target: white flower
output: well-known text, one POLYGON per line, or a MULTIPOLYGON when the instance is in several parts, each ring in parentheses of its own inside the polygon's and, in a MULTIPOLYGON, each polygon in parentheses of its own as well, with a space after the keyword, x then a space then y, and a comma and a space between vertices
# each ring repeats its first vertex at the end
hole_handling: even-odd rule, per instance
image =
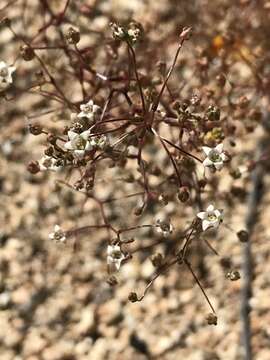
POLYGON ((65 243, 66 241, 66 237, 65 233, 61 228, 59 225, 55 225, 54 228, 54 232, 53 232, 49 234, 49 238, 57 243, 65 243))
POLYGON ((168 237, 173 232, 174 228, 170 221, 170 220, 165 221, 167 220, 158 219, 156 222, 156 228, 157 232, 162 234, 164 237, 168 237))
POLYGON ((90 139, 90 143, 93 147, 97 147, 101 149, 103 149, 107 143, 108 141, 107 136, 105 134, 101 134, 103 135, 91 137, 90 139))
POLYGON ((76 157, 81 158, 83 157, 86 151, 91 150, 92 146, 89 140, 90 130, 87 130, 79 134, 71 130, 69 132, 68 130, 68 135, 69 141, 64 144, 65 148, 72 151, 76 157))
POLYGON ((205 159, 202 164, 206 167, 213 167, 218 170, 222 170, 221 169, 223 166, 223 162, 227 160, 227 157, 223 151, 223 143, 219 144, 214 148, 212 148, 204 146, 202 148, 207 157, 205 159))
POLYGON ((110 26, 112 30, 113 34, 113 36, 115 39, 122 40, 125 36, 126 35, 123 27, 118 25, 115 23, 110 23, 110 26))
POLYGON ((78 118, 86 117, 91 120, 94 120, 95 114, 96 113, 100 110, 100 108, 99 106, 94 104, 93 100, 89 100, 88 103, 80 105, 80 110, 82 111, 78 114, 78 118))
POLYGON ((107 250, 107 261, 108 267, 111 273, 112 272, 119 271, 121 264, 122 260, 125 258, 124 254, 123 254, 119 245, 108 245, 107 250))
POLYGON ((207 211, 199 212, 196 216, 202 220, 202 227, 203 231, 205 231, 209 228, 217 228, 222 221, 223 217, 222 211, 215 209, 213 205, 209 205, 206 210, 207 211))
POLYGON ((8 66, 5 62, 1 61, 0 62, 0 90, 4 90, 5 89, 13 82, 12 75, 16 68, 12 66, 8 66))
POLYGON ((39 162, 40 170, 43 171, 50 170, 55 171, 59 171, 62 166, 61 165, 57 165, 58 161, 58 160, 46 155, 44 155, 39 162))
POLYGON ((138 28, 134 28, 136 29, 130 29, 128 30, 128 34, 131 39, 131 41, 135 43, 138 39, 141 34, 140 29, 138 28))

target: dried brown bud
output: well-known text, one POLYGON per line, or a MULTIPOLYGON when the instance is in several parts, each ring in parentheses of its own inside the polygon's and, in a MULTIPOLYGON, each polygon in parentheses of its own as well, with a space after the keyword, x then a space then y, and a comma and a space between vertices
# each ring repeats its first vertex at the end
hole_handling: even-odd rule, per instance
POLYGON ((29 61, 33 60, 33 59, 35 56, 34 50, 29 46, 27 45, 22 45, 20 48, 20 54, 25 61, 29 61))
POLYGON ((80 40, 80 32, 72 27, 69 27, 68 32, 67 30, 66 38, 69 44, 77 44, 80 40))
POLYGON ((44 154, 51 157, 52 156, 54 152, 54 148, 51 146, 47 147, 44 151, 44 154))
POLYGON ((169 200, 167 195, 165 194, 160 194, 158 197, 158 201, 164 206, 168 205, 169 200))
POLYGON ((166 72, 166 63, 163 61, 158 61, 158 63, 156 65, 157 69, 159 73, 160 74, 164 76, 165 76, 166 72))
POLYGON ((130 292, 129 296, 128 297, 129 301, 134 303, 135 302, 139 301, 138 300, 138 297, 136 293, 137 292, 130 292))
POLYGON ((188 201, 190 196, 190 194, 187 187, 185 186, 181 186, 183 187, 180 187, 178 194, 178 198, 180 201, 184 203, 188 201))
POLYGON ((4 26, 9 27, 10 27, 11 23, 11 22, 10 18, 6 17, 2 19, 0 25, 4 27, 4 26))
POLYGON ((239 230, 241 231, 237 232, 238 239, 242 242, 248 242, 249 238, 249 233, 245 230, 239 230))
POLYGON ((205 116, 206 114, 206 118, 211 121, 219 121, 220 119, 220 109, 217 107, 213 105, 210 105, 207 110, 205 116))
POLYGON ((216 79, 217 83, 220 87, 224 87, 226 83, 226 77, 222 74, 220 74, 216 76, 216 79))
POLYGON ((246 96, 241 96, 238 100, 238 106, 242 109, 244 109, 249 105, 250 101, 246 96))
POLYGON ((240 279, 241 277, 239 271, 235 270, 231 270, 233 271, 229 271, 226 275, 226 277, 232 281, 236 281, 240 279))
POLYGON ((154 267, 161 267, 163 263, 163 257, 161 253, 156 253, 158 254, 154 254, 151 258, 151 261, 154 267))
POLYGON ((206 316, 206 320, 208 324, 209 325, 217 325, 217 317, 214 313, 210 313, 206 316))
POLYGON ((40 135, 42 132, 42 127, 38 124, 29 124, 29 130, 31 134, 36 135, 40 135))
POLYGON ((136 207, 134 211, 134 215, 137 216, 141 216, 143 212, 145 205, 143 204, 141 205, 136 206, 136 207))
POLYGON ((30 161, 27 166, 27 170, 32 174, 36 174, 40 171, 40 167, 38 162, 36 161, 30 161))

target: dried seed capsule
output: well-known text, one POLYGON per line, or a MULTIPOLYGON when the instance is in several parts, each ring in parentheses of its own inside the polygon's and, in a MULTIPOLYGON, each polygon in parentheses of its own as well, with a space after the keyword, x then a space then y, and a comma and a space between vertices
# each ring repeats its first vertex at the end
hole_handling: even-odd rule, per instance
POLYGON ((35 56, 34 50, 29 46, 27 45, 22 45, 20 48, 20 54, 25 61, 29 61, 33 60, 33 59, 35 56))
POLYGON ((80 39, 80 32, 72 27, 69 27, 68 32, 67 30, 66 38, 69 44, 75 44, 79 43, 80 39))

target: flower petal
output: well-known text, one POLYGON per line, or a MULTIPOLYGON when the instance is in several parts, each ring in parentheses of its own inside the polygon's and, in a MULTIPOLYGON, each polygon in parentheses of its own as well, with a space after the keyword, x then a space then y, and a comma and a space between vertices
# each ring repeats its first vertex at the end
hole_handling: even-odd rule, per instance
POLYGON ((206 210, 207 212, 211 212, 214 211, 214 207, 211 203, 207 208, 206 210))
POLYGON ((223 144, 222 143, 218 144, 215 148, 215 150, 221 154, 223 150, 223 144))
POLYGON ((202 149, 207 156, 208 156, 208 155, 212 149, 212 148, 205 146, 203 146, 202 149))
POLYGON ((212 161, 207 157, 203 162, 203 166, 206 167, 212 166, 214 164, 213 161, 212 161))
POLYGON ((71 141, 69 141, 65 143, 64 146, 67 150, 73 150, 73 146, 71 141))
POLYGON ((207 213, 205 212, 199 212, 197 215, 197 217, 203 220, 203 218, 204 220, 207 215, 207 213))
POLYGON ((92 146, 90 142, 88 140, 85 146, 85 150, 87 151, 92 149, 92 146))
POLYGON ((85 131, 80 134, 80 138, 81 136, 84 140, 88 140, 90 133, 90 131, 88 130, 85 131))
POLYGON ((223 162, 215 162, 214 165, 217 170, 221 170, 223 166, 223 162))
POLYGON ((72 140, 79 136, 77 133, 71 130, 69 131, 68 132, 68 137, 71 141, 72 140))
POLYGON ((205 231, 210 227, 212 226, 210 222, 207 220, 203 220, 202 224, 202 228, 204 232, 205 231))
POLYGON ((79 158, 82 158, 84 156, 85 152, 85 150, 75 150, 74 153, 75 156, 79 158))

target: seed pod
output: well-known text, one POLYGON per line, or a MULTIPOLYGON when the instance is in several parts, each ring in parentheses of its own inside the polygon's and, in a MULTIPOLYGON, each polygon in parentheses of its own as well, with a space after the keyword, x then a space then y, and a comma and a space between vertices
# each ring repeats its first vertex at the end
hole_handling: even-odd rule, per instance
POLYGON ((27 170, 32 174, 36 174, 40 171, 40 167, 38 162, 36 161, 30 161, 27 166, 27 170))
POLYGON ((128 297, 129 301, 134 303, 135 302, 139 301, 138 300, 138 297, 136 293, 137 292, 130 292, 129 296, 128 297))
POLYGON ((247 242, 249 239, 249 233, 245 230, 239 230, 241 231, 237 232, 238 239, 242 242, 247 242))
POLYGON ((41 134, 42 132, 42 127, 38 124, 29 124, 29 129, 30 133, 36 136, 41 134))
POLYGON ((185 186, 181 186, 183 187, 180 187, 178 194, 178 198, 180 201, 184 203, 188 201, 190 196, 190 194, 187 187, 185 186))
POLYGON ((208 324, 209 325, 217 325, 217 317, 214 313, 210 313, 206 316, 206 320, 208 324))
POLYGON ((69 27, 68 32, 67 30, 66 38, 69 44, 75 44, 79 43, 80 39, 80 32, 72 27, 69 27))
POLYGON ((35 56, 34 50, 30 47, 27 45, 22 45, 20 48, 20 54, 25 61, 29 61, 33 60, 33 59, 35 56))

